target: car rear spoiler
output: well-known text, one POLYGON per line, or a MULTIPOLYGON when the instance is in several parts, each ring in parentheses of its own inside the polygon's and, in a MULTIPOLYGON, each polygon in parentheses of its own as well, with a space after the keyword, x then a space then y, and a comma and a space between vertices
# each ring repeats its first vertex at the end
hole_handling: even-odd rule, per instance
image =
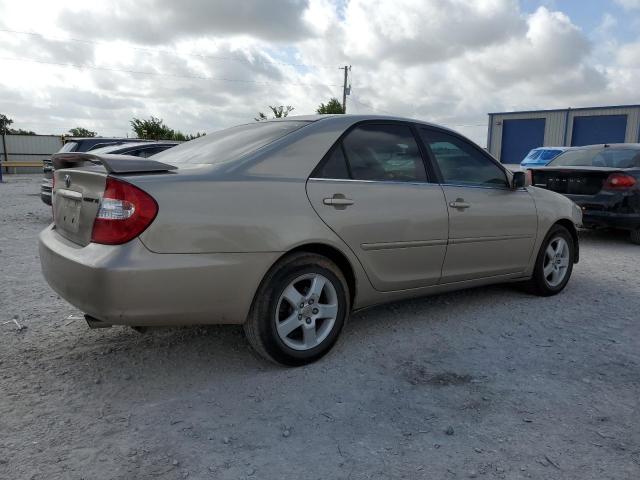
POLYGON ((148 159, 142 159, 138 157, 127 155, 119 155, 109 154, 97 155, 89 153, 59 153, 52 155, 51 159, 53 163, 54 169, 71 168, 82 166, 86 162, 96 165, 102 165, 108 173, 132 173, 155 172, 163 172, 176 169, 179 167, 148 159))

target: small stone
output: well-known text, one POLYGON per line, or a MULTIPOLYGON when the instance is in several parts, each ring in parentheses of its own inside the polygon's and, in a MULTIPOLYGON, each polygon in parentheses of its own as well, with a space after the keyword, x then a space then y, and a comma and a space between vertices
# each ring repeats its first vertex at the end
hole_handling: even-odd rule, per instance
POLYGON ((174 466, 178 466, 179 464, 178 460, 174 459, 172 462, 173 467, 174 466))
POLYGON ((256 470, 252 468, 251 468, 247 470, 247 476, 253 476, 255 474, 256 470))
POLYGON ((224 437, 223 439, 223 443, 225 444, 229 444, 230 442, 230 438, 228 437, 224 437))
POLYGON ((285 429, 282 433, 282 435, 283 437, 287 438, 289 437, 291 433, 289 429, 285 429))
POLYGON ((473 470, 472 469, 469 473, 469 478, 476 478, 477 476, 477 472, 473 470))
POLYGON ((474 448, 474 451, 477 453, 482 453, 482 449, 478 448, 474 448))
POLYGON ((445 434, 448 435, 453 435, 454 433, 454 428, 452 426, 448 426, 446 430, 445 429, 445 434))
POLYGON ((101 383, 101 379, 100 378, 96 378, 94 382, 95 384, 99 384, 101 383))

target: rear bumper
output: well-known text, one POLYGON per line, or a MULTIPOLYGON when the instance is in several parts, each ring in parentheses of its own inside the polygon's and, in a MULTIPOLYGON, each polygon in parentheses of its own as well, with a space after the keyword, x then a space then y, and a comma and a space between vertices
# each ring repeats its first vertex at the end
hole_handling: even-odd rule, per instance
POLYGON ((40 195, 41 199, 44 203, 48 205, 52 205, 52 180, 48 179, 44 179, 42 183, 41 182, 40 195))
POLYGON ((264 274, 278 257, 279 253, 171 254, 156 254, 151 252, 137 239, 123 245, 116 246, 92 244, 82 247, 67 240, 58 234, 53 226, 49 226, 40 234, 39 246, 42 271, 47 282, 60 296, 85 313, 106 323, 142 326, 229 323, 244 323, 255 292, 264 274))
POLYGON ((640 229, 640 193, 634 192, 602 192, 593 196, 573 195, 565 195, 572 200, 582 209, 583 217, 583 225, 586 227, 601 227, 631 230, 640 229))
POLYGON ((624 214, 620 213, 588 210, 583 210, 583 225, 587 227, 601 227, 631 230, 640 229, 640 214, 624 214))

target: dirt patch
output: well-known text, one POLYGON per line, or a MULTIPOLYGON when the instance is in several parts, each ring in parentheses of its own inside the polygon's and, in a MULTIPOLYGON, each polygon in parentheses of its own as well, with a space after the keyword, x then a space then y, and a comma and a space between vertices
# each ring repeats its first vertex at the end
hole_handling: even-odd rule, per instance
POLYGON ((37 197, 40 176, 7 176, 0 191, 0 479, 61 480, 88 478, 93 480, 324 479, 375 480, 392 478, 423 479, 640 479, 640 423, 637 419, 640 394, 640 261, 640 247, 628 243, 627 236, 593 231, 581 236, 581 258, 564 293, 550 298, 532 297, 510 286, 493 286, 369 309, 353 316, 336 347, 323 361, 302 368, 284 369, 267 364, 254 356, 237 325, 150 330, 143 336, 126 327, 89 331, 79 312, 57 296, 41 278, 36 237, 51 219, 51 210, 37 197))
POLYGON ((451 372, 430 373, 425 367, 414 367, 406 374, 408 382, 413 385, 427 385, 439 387, 453 386, 457 386, 469 384, 474 378, 470 375, 451 372))

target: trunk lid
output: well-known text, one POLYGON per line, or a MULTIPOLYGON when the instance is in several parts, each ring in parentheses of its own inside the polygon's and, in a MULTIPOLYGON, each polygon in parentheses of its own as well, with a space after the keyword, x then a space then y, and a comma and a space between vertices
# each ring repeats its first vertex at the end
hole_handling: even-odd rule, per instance
POLYGON ((103 168, 90 167, 86 168, 55 170, 54 174, 55 186, 53 191, 52 202, 53 213, 56 230, 60 235, 77 244, 84 246, 90 243, 94 220, 98 212, 101 198, 105 188, 107 173, 103 168))
POLYGON ((60 153, 52 156, 54 171, 55 186, 52 197, 52 204, 55 228, 60 235, 74 243, 83 246, 88 245, 91 241, 94 222, 98 213, 109 174, 150 174, 170 171, 178 167, 147 159, 119 155, 95 155, 83 153, 60 153))
POLYGON ((530 169, 532 177, 532 185, 566 195, 595 195, 601 191, 608 177, 613 173, 622 173, 624 170, 614 168, 600 167, 541 167, 530 169))

